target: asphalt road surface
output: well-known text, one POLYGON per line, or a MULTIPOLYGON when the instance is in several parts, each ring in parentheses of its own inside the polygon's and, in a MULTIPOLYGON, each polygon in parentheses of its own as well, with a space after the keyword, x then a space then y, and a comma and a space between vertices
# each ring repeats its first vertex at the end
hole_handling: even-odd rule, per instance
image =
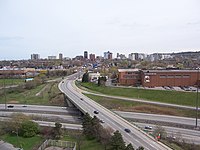
POLYGON ((120 117, 114 113, 103 107, 97 103, 80 93, 74 86, 75 86, 73 80, 65 80, 64 83, 62 81, 59 85, 60 90, 67 95, 72 102, 78 108, 83 112, 87 112, 92 116, 96 115, 101 120, 105 121, 104 125, 120 131, 126 143, 132 143, 135 148, 142 146, 146 149, 149 150, 158 150, 171 149, 148 135, 137 127, 133 125, 124 119, 120 117), (130 129, 131 133, 127 133, 127 132, 123 130, 126 128, 130 129), (99 114, 94 114, 95 109, 99 111, 99 114), (83 100, 79 99, 82 98, 83 100))

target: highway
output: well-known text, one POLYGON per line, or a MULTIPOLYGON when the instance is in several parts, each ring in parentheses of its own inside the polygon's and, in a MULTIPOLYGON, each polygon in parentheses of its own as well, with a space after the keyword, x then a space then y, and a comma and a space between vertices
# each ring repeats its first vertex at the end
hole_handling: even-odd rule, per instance
MULTIPOLYGON (((76 109, 69 108, 65 107, 51 106, 29 105, 26 105, 26 107, 22 107, 24 106, 20 104, 11 104, 15 107, 11 108, 8 108, 6 112, 1 109, 4 109, 4 104, 0 104, 0 110, 1 108, 0 115, 0 119, 3 120, 6 118, 10 117, 11 114, 17 112, 21 112, 27 115, 39 116, 36 118, 40 120, 41 121, 38 121, 34 120, 40 124, 40 125, 45 126, 50 126, 54 127, 55 126, 55 122, 51 122, 54 120, 59 121, 62 123, 64 129, 65 128, 73 129, 77 129, 81 130, 82 125, 80 124, 81 122, 79 114, 76 109)), ((149 114, 142 113, 128 112, 115 111, 115 113, 117 113, 123 117, 126 118, 135 118, 147 120, 152 120, 156 121, 157 120, 165 122, 171 122, 176 124, 177 123, 183 122, 182 119, 188 124, 192 118, 188 118, 182 117, 163 115, 149 114)), ((180 133, 183 139, 188 143, 193 143, 197 144, 200 143, 200 131, 171 127, 163 126, 168 134, 169 135, 173 135, 176 137, 176 133, 180 133)), ((145 123, 141 123, 131 122, 134 124, 138 126, 143 130, 144 130, 144 126, 148 125, 154 128, 153 129, 149 131, 153 131, 155 127, 155 125, 145 123)))
POLYGON ((105 121, 105 125, 110 127, 114 129, 115 130, 119 130, 121 133, 126 143, 132 143, 135 149, 136 148, 142 145, 145 149, 150 150, 158 150, 171 149, 150 136, 138 128, 109 110, 105 108, 100 105, 82 94, 75 88, 74 81, 72 80, 65 80, 63 84, 62 81, 59 85, 59 89, 64 93, 66 94, 76 107, 80 109, 83 113, 87 112, 92 116, 94 116, 94 111, 97 110, 99 111, 99 114, 95 114, 98 118, 105 121), (123 130, 127 128, 131 130, 131 133, 128 133, 123 130), (83 100, 79 99, 83 97, 83 100))
MULTIPOLYGON (((136 119, 149 120, 158 122, 162 122, 173 123, 185 125, 195 126, 195 118, 180 117, 176 116, 165 115, 151 114, 142 113, 130 112, 115 111, 117 114, 124 118, 136 119)), ((200 125, 200 120, 198 120, 198 125, 200 125)))
MULTIPOLYGON (((180 137, 186 141, 184 142, 198 144, 200 143, 200 131, 186 129, 171 127, 166 126, 162 126, 165 130, 166 131, 168 136, 178 138, 180 137)), ((155 129, 156 125, 148 124, 133 122, 132 123, 138 126, 143 129, 145 129, 145 125, 146 127, 147 125, 152 127, 152 130, 146 130, 150 132, 151 132, 155 129)))
MULTIPOLYGON (((79 114, 76 108, 61 107, 57 106, 52 106, 36 105, 31 105, 15 104, 7 104, 7 106, 11 105, 15 107, 11 108, 7 108, 7 110, 11 110, 26 111, 30 111, 28 110, 35 111, 42 111, 43 113, 48 112, 64 113, 67 114, 65 113, 75 114, 79 114)), ((5 110, 5 104, 0 104, 0 110, 5 110)))
MULTIPOLYGON (((82 130, 82 125, 78 124, 63 123, 60 124, 62 124, 62 128, 68 129, 81 130, 82 130)), ((33 121, 38 123, 40 126, 55 127, 55 122, 45 121, 41 121, 33 120, 33 121)), ((11 118, 5 117, 0 117, 1 122, 2 121, 6 121, 10 119, 11 118)))

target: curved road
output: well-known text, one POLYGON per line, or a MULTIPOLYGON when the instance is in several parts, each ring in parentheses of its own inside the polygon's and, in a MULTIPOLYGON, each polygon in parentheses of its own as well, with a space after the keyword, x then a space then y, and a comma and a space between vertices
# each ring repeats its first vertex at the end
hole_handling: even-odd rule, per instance
MULTIPOLYGON (((74 105, 78 108, 84 113, 88 112, 91 116, 94 116, 94 111, 96 110, 100 111, 98 112, 100 113, 95 115, 100 119, 105 121, 104 125, 120 131, 126 143, 132 143, 132 145, 136 148, 142 145, 145 149, 150 150, 159 150, 170 149, 170 148, 163 144, 157 141, 153 138, 138 128, 119 116, 105 108, 100 105, 82 94, 74 87, 74 81, 72 80, 64 80, 66 81, 59 83, 59 88, 63 93, 67 95, 74 105), (125 127, 131 130, 131 134, 124 131, 125 127), (83 100, 79 99, 82 98, 83 100)), ((72 79, 74 79, 72 75, 72 79)))

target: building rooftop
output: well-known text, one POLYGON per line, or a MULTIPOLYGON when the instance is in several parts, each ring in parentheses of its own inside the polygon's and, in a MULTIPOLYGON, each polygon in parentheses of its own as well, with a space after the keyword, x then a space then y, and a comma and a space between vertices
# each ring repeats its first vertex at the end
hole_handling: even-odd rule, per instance
POLYGON ((118 69, 118 72, 136 72, 140 70, 141 69, 136 69, 138 68, 134 69, 118 69))

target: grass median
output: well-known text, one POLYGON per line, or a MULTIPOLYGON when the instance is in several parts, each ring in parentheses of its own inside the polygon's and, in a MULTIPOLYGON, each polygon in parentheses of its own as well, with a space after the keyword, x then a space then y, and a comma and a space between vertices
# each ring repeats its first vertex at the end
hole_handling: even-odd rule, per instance
MULTIPOLYGON (((126 101, 118 99, 114 99, 100 96, 97 96, 89 94, 84 94, 88 97, 92 99, 101 105, 111 110, 116 111, 121 111, 136 112, 149 113, 156 114, 169 115, 185 117, 190 117, 195 118, 196 114, 196 112, 195 110, 179 108, 162 106, 157 105, 147 104, 139 102, 130 101, 126 101)), ((199 117, 200 119, 200 116, 199 117)))
POLYGON ((141 99, 149 101, 153 101, 158 102, 173 104, 189 106, 196 106, 196 102, 197 94, 196 92, 185 92, 175 91, 157 90, 146 89, 132 88, 124 88, 99 86, 97 84, 91 83, 81 83, 79 84, 85 88, 83 89, 87 89, 91 91, 91 90, 97 92, 108 95, 125 97, 132 98, 141 99))

